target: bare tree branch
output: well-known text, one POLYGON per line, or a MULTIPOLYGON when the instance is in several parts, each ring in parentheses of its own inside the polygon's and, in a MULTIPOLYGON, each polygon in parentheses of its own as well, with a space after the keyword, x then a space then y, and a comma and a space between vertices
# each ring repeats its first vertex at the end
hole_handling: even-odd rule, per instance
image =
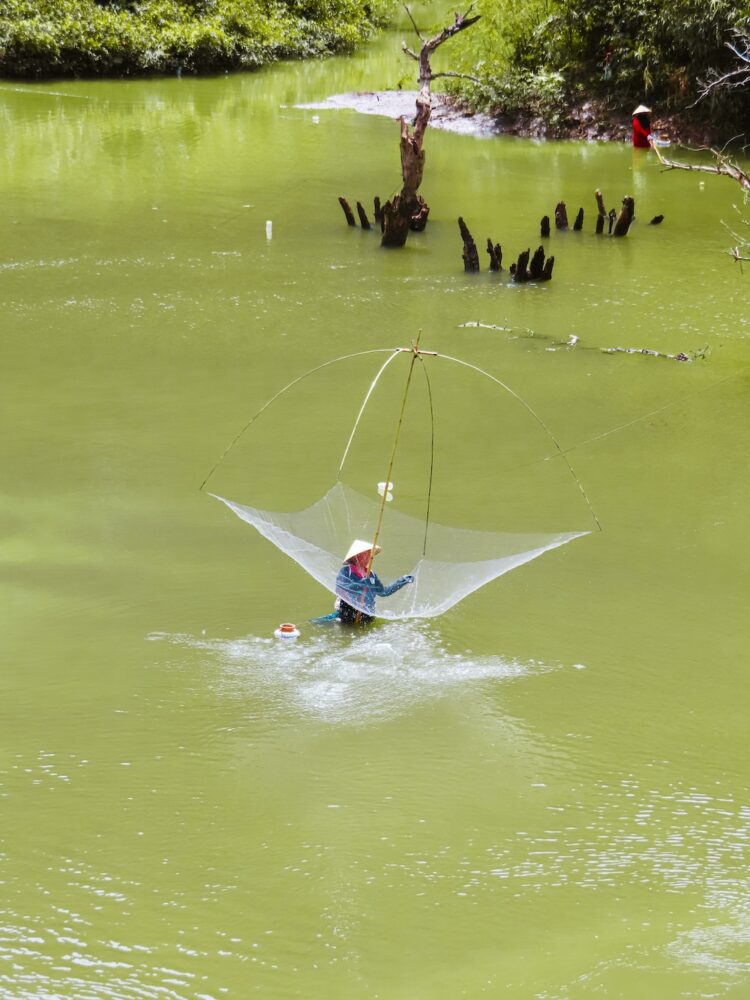
POLYGON ((420 56, 407 46, 405 42, 402 45, 402 51, 408 55, 416 61, 419 62, 420 56))
POLYGON ((420 31, 413 17, 409 7, 404 3, 403 6, 419 39, 424 43, 426 40, 420 31))
POLYGON ((652 142, 652 147, 662 165, 667 170, 678 169, 730 177, 739 183, 743 190, 750 191, 750 176, 741 169, 738 164, 725 155, 723 151, 712 148, 708 149, 716 161, 714 165, 685 163, 666 158, 658 146, 652 142))
POLYGON ((750 81, 750 40, 744 32, 737 29, 733 32, 738 43, 724 42, 725 46, 736 56, 740 64, 725 74, 719 75, 717 71, 712 70, 707 81, 701 81, 702 89, 698 97, 688 108, 693 108, 711 93, 720 89, 732 90, 746 86, 750 81))
POLYGON ((443 77, 467 79, 479 84, 482 81, 477 77, 471 74, 459 72, 447 71, 435 73, 432 74, 432 80, 443 77))

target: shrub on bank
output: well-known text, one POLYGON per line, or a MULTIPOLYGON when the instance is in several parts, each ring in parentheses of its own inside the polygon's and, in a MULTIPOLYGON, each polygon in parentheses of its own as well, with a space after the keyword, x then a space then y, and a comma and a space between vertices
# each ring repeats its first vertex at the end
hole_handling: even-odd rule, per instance
POLYGON ((385 23, 389 0, 0 0, 0 76, 29 78, 44 77, 134 75, 252 69, 280 58, 310 57, 351 50, 385 23))
MULTIPOLYGON (((698 97, 701 82, 712 68, 726 72, 736 60, 725 45, 736 28, 747 30, 750 23, 750 0, 524 0, 479 0, 478 7, 483 19, 464 37, 463 68, 478 75, 482 83, 463 86, 463 96, 474 106, 512 114, 526 105, 555 105, 560 115, 582 89, 591 96, 608 97, 627 105, 645 100, 658 104, 664 111, 684 108, 698 97), (563 93, 554 93, 558 85, 552 81, 559 79, 563 93), (538 89, 537 98, 526 91, 538 89)), ((742 119, 750 104, 750 91, 718 94, 701 110, 719 120, 742 119)))

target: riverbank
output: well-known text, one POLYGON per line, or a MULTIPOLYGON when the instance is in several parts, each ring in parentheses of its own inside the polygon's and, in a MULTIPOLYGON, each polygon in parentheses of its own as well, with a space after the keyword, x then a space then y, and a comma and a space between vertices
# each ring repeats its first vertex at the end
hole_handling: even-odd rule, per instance
MULTIPOLYGON (((431 127, 462 134, 478 136, 509 135, 542 139, 573 139, 587 141, 610 141, 629 142, 631 138, 631 118, 629 113, 604 101, 586 100, 571 108, 564 120, 553 125, 540 116, 491 114, 473 111, 460 101, 448 95, 433 92, 433 107, 430 123, 431 127)), ((352 109, 362 114, 383 116, 395 119, 403 115, 407 120, 414 116, 417 91, 396 90, 356 92, 332 95, 324 100, 298 106, 312 110, 352 109)), ((714 129, 685 115, 657 115, 652 120, 654 132, 676 144, 687 145, 709 145, 719 141, 714 129)))

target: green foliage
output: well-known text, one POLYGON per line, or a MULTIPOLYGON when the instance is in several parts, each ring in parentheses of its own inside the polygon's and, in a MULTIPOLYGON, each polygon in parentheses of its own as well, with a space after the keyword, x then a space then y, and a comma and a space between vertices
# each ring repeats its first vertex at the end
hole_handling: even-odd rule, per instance
POLYGON ((563 75, 559 72, 541 70, 537 72, 521 67, 513 67, 497 75, 482 75, 480 84, 469 84, 464 91, 464 96, 473 107, 488 112, 499 113, 513 117, 518 116, 540 118, 553 127, 559 125, 564 117, 567 104, 567 93, 563 75))
MULTIPOLYGON (((482 18, 471 35, 462 68, 478 73, 484 84, 478 88, 463 88, 468 99, 477 105, 486 105, 493 92, 497 92, 499 108, 514 85, 523 93, 537 79, 540 83, 539 102, 546 103, 549 77, 559 74, 570 95, 582 83, 588 93, 598 93, 626 100, 651 100, 663 107, 683 107, 698 97, 700 80, 705 78, 710 68, 727 70, 733 59, 725 44, 734 28, 750 24, 750 0, 529 0, 521 5, 512 0, 480 0, 482 18)), ((531 101, 524 96, 521 104, 531 101)))
POLYGON ((212 71, 258 67, 275 59, 314 56, 349 50, 366 40, 386 21, 390 0, 0 0, 0 76, 19 77, 113 75, 212 71))

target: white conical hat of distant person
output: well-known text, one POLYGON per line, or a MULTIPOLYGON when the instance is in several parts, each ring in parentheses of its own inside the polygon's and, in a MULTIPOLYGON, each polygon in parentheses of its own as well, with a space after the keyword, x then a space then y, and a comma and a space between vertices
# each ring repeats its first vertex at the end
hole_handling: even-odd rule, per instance
POLYGON ((652 109, 642 104, 638 105, 632 113, 632 117, 641 114, 648 114, 652 112, 652 109))
MULTIPOLYGON (((359 555, 373 550, 373 543, 362 540, 356 538, 352 543, 348 550, 344 561, 347 562, 355 557, 359 555)), ((381 551, 381 547, 376 545, 374 548, 374 554, 376 555, 381 551)))

